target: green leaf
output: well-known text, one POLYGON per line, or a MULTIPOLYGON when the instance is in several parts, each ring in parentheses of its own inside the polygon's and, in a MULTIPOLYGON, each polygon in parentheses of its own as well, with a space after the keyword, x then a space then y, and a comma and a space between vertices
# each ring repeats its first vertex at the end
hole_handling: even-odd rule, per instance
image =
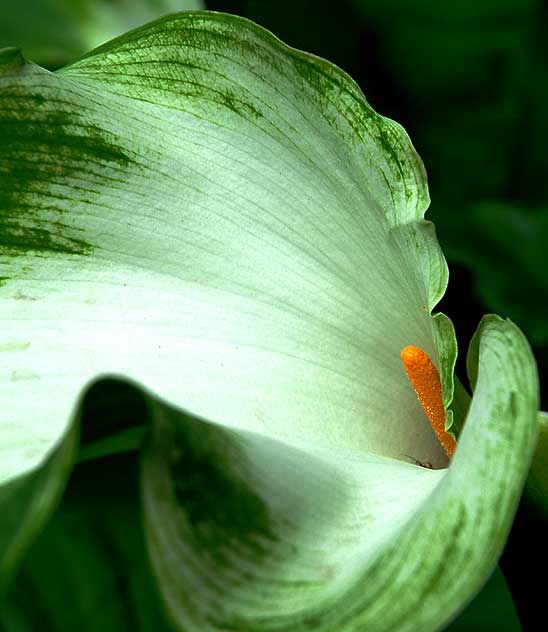
POLYGON ((79 425, 75 420, 65 434, 62 441, 39 469, 18 477, 0 487, 0 597, 5 590, 13 576, 22 558, 29 546, 47 522, 60 499, 75 459, 78 445, 79 425))
MULTIPOLYGON (((0 410, 1 480, 64 479, 48 467, 54 445, 63 447, 71 435, 64 424, 75 418, 76 402, 99 375, 123 377, 142 391, 152 423, 140 470, 146 541, 155 580, 172 623, 184 632, 212 630, 435 630, 452 619, 484 584, 500 555, 536 444, 538 388, 534 362, 527 343, 515 325, 491 316, 482 322, 469 357, 475 391, 450 467, 402 368, 399 353, 408 343, 422 347, 442 370, 444 403, 450 405, 455 344, 449 320, 431 313, 447 284, 447 268, 431 224, 422 219, 429 200, 423 166, 401 126, 374 113, 353 81, 332 64, 286 47, 269 33, 244 20, 223 14, 189 13, 164 18, 110 42, 58 73, 46 72, 9 49, 1 55, 0 262, 2 320, 0 410)), ((91 457, 120 450, 120 441, 97 436, 91 457)), ((36 520, 18 527, 28 543, 40 526, 36 520)), ((10 511, 13 497, 8 497, 0 512, 10 511)))
POLYGON ((503 575, 498 567, 480 592, 462 613, 448 626, 444 628, 445 632, 521 632, 522 629, 507 585, 503 575))
POLYGON ((7 632, 34 632, 39 629, 53 632, 82 629, 92 632, 166 631, 170 629, 165 621, 148 565, 141 524, 139 495, 136 480, 136 460, 134 455, 107 459, 77 468, 58 511, 31 549, 15 583, 0 607, 0 629, 7 632))

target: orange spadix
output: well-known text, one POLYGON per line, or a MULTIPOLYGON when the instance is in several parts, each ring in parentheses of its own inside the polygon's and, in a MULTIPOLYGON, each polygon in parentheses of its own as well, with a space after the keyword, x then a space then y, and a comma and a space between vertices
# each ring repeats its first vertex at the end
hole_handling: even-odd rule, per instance
POLYGON ((456 447, 456 443, 452 436, 445 431, 445 412, 443 404, 441 382, 438 370, 429 357, 421 348, 413 345, 408 345, 401 352, 401 358, 410 383, 415 391, 428 419, 436 434, 447 456, 451 459, 456 447))

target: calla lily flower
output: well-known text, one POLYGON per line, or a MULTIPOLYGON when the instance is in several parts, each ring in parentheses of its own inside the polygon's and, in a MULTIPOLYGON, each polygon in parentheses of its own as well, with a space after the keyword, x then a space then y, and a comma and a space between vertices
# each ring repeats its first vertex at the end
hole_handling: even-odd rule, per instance
POLYGON ((454 390, 455 335, 449 318, 432 312, 447 287, 447 267, 431 223, 423 219, 429 202, 425 170, 402 126, 375 113, 351 78, 328 62, 290 48, 253 23, 229 15, 201 12, 172 15, 125 34, 53 74, 25 60, 15 48, 0 53, 0 317, 0 548, 0 583, 7 585, 28 547, 53 511, 76 459, 82 395, 98 377, 108 375, 131 381, 145 394, 152 422, 141 455, 141 490, 145 535, 153 573, 166 610, 176 628, 188 632, 232 630, 269 631, 434 630, 444 626, 476 594, 493 569, 504 545, 537 441, 538 384, 534 360, 526 340, 514 324, 494 316, 484 318, 469 348, 468 368, 474 395, 469 403, 460 383, 454 390))

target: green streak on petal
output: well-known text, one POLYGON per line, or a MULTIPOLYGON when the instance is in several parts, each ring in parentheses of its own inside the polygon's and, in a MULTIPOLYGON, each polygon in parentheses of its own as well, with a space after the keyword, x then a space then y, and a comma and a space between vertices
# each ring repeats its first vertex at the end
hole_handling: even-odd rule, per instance
MULTIPOLYGON (((15 256, 31 251, 43 254, 47 252, 84 255, 90 253, 91 245, 81 238, 80 231, 70 226, 71 220, 67 213, 79 211, 77 205, 67 208, 71 188, 76 192, 73 179, 88 173, 91 168, 108 169, 111 165, 124 170, 131 162, 131 158, 100 127, 89 121, 76 109, 65 110, 60 108, 56 82, 52 82, 50 73, 33 66, 8 64, 8 74, 4 76, 0 117, 0 135, 3 147, 0 163, 0 256, 15 256), (34 90, 29 94, 27 83, 34 84, 34 90), (39 197, 44 197, 41 206, 36 203, 39 197)), ((87 192, 80 188, 78 192, 83 202, 93 198, 93 190, 87 192)))

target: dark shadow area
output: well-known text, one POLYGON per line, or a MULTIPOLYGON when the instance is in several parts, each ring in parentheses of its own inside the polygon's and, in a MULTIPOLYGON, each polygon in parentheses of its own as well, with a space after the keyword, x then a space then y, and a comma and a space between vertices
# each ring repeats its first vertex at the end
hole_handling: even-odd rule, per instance
POLYGON ((82 405, 82 425, 81 444, 83 448, 93 442, 105 439, 110 436, 148 423, 148 412, 143 395, 136 387, 127 382, 117 379, 108 378, 99 380, 92 385, 86 393, 82 405))
POLYGON ((548 553, 546 545, 546 535, 548 531, 548 518, 542 515, 523 498, 521 502, 506 545, 500 560, 500 565, 512 594, 514 601, 524 632, 538 632, 544 629, 543 621, 546 617, 546 587, 542 577, 548 562, 548 553))

